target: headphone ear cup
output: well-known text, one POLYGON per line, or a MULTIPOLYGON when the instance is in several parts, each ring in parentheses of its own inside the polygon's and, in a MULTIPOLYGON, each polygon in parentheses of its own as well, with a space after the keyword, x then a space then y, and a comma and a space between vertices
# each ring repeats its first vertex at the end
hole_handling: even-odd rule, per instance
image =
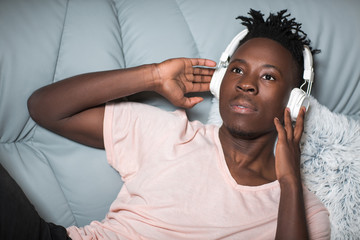
POLYGON ((220 93, 220 87, 224 76, 226 72, 227 68, 223 67, 219 67, 215 70, 210 83, 210 89, 211 93, 215 96, 215 98, 219 99, 220 93))
POLYGON ((294 88, 291 92, 287 106, 290 110, 291 118, 292 121, 296 121, 296 119, 300 110, 301 106, 305 106, 307 112, 309 105, 309 99, 307 95, 304 91, 299 88, 294 88))

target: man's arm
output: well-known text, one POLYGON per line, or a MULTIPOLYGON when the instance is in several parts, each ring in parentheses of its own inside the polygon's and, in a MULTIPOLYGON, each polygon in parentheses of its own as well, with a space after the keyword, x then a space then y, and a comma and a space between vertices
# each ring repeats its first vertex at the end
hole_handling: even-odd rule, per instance
POLYGON ((302 188, 302 184, 300 170, 300 151, 299 144, 302 134, 304 126, 304 120, 305 110, 302 108, 297 119, 295 127, 292 126, 289 109, 286 109, 284 115, 284 128, 278 119, 274 120, 275 125, 278 132, 278 142, 276 148, 276 172, 277 178, 280 184, 281 191, 278 215, 277 229, 276 234, 276 239, 309 239, 306 217, 302 188))
POLYGON ((104 148, 103 137, 103 128, 104 104, 109 101, 131 95, 132 94, 144 91, 154 91, 162 95, 175 105, 181 107, 189 108, 203 100, 198 97, 186 98, 184 94, 190 92, 197 92, 208 91, 211 77, 213 73, 213 69, 203 68, 194 68, 194 66, 202 66, 213 67, 217 64, 211 60, 201 59, 182 59, 171 59, 158 64, 152 64, 126 69, 89 73, 76 76, 54 83, 39 89, 32 94, 28 101, 28 107, 31 117, 40 125, 58 134, 83 144, 99 148, 104 148))

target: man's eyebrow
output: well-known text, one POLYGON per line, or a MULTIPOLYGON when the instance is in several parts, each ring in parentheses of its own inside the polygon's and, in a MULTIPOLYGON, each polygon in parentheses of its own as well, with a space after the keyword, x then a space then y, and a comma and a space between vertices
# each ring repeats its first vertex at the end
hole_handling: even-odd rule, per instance
POLYGON ((277 67, 273 65, 269 64, 266 64, 262 65, 263 67, 268 68, 272 68, 279 72, 280 75, 282 75, 282 71, 277 67))
POLYGON ((246 64, 247 62, 243 59, 233 59, 230 63, 234 62, 238 62, 246 64))
MULTIPOLYGON (((275 70, 279 72, 279 73, 282 77, 282 71, 276 66, 269 64, 265 64, 263 65, 262 66, 262 67, 275 69, 275 70)), ((248 64, 246 60, 242 59, 234 59, 229 63, 237 62, 245 64, 248 64)))

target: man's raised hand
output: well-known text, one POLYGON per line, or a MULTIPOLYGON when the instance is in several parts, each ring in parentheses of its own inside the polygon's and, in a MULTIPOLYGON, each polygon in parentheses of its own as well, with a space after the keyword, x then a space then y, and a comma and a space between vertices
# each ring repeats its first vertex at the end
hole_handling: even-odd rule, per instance
POLYGON ((299 145, 304 128, 304 124, 305 108, 301 108, 294 128, 292 125, 290 114, 290 110, 286 107, 284 114, 284 127, 277 118, 274 121, 278 134, 278 141, 276 147, 276 173, 278 180, 289 177, 294 178, 300 180, 300 147, 299 145))
POLYGON ((210 67, 216 67, 216 62, 208 59, 194 58, 178 58, 176 59, 170 59, 158 64, 155 64, 154 77, 157 86, 154 90, 169 100, 173 104, 179 107, 190 108, 203 100, 201 97, 186 97, 185 94, 192 92, 202 92, 209 91, 210 80, 215 70, 210 67))

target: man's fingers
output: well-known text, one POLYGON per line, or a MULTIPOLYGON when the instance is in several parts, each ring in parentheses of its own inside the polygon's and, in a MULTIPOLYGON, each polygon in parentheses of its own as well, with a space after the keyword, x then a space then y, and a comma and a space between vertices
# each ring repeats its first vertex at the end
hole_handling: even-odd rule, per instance
POLYGON ((295 142, 299 143, 304 129, 304 122, 305 114, 306 110, 305 107, 302 107, 299 112, 296 122, 294 130, 294 138, 295 142))
MULTIPOLYGON (((215 70, 214 69, 206 68, 194 67, 193 70, 193 74, 195 77, 198 76, 212 76, 215 70)), ((200 80, 202 80, 201 78, 200 80)))
POLYGON ((293 128, 291 120, 290 109, 287 107, 284 112, 284 124, 288 140, 292 140, 294 135, 293 134, 293 128))
POLYGON ((202 82, 200 83, 193 83, 191 89, 187 89, 187 92, 202 92, 209 91, 210 86, 210 82, 202 82))
POLYGON ((213 61, 209 59, 199 58, 192 58, 190 59, 192 66, 199 66, 214 67, 216 66, 216 62, 213 61))
POLYGON ((277 118, 275 118, 274 121, 275 126, 278 133, 279 142, 280 141, 282 141, 286 136, 286 132, 279 119, 277 118))
POLYGON ((210 83, 212 76, 210 75, 211 76, 199 75, 193 75, 191 80, 190 81, 195 84, 198 83, 210 83))

